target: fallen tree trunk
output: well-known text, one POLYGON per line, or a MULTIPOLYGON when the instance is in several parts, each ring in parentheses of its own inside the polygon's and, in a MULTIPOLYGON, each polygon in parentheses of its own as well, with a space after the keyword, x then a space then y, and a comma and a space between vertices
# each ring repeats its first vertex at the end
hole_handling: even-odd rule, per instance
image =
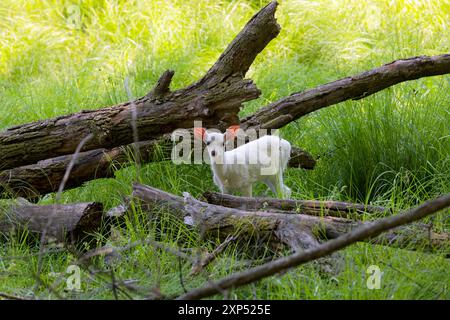
MULTIPOLYGON (((99 149, 82 152, 78 154, 73 167, 64 187, 64 190, 77 187, 90 180, 102 178, 114 177, 114 168, 129 164, 134 161, 134 152, 138 149, 140 161, 147 162, 158 160, 170 153, 172 146, 170 140, 162 140, 153 141, 145 141, 115 148, 109 150, 105 149, 99 149)), ((5 198, 23 197, 27 199, 33 199, 45 194, 57 191, 66 171, 68 165, 73 157, 73 155, 68 155, 50 159, 44 160, 32 165, 28 165, 0 172, 0 197, 5 198)))
POLYGON ((434 56, 422 56, 406 59, 397 60, 382 66, 359 74, 354 76, 338 80, 303 92, 295 93, 272 103, 260 109, 251 115, 241 119, 241 126, 243 129, 254 128, 277 129, 307 114, 325 107, 333 105, 350 99, 357 100, 366 97, 384 89, 399 83, 424 77, 447 74, 450 73, 450 54, 445 54, 434 56))
MULTIPOLYGON (((267 239, 271 233, 276 236, 272 238, 278 244, 285 244, 294 250, 311 248, 321 242, 336 238, 350 232, 354 229, 372 223, 328 216, 321 217, 299 214, 294 212, 290 214, 266 211, 247 211, 208 204, 195 199, 185 194, 185 212, 192 216, 195 224, 204 234, 217 235, 223 238, 236 232, 245 234, 266 233, 267 239)), ((419 225, 415 225, 392 230, 374 239, 368 239, 372 243, 412 249, 448 249, 450 244, 450 238, 448 234, 438 234, 430 232, 429 228, 419 225)))
POLYGON ((338 238, 322 244, 314 248, 272 261, 250 269, 230 275, 218 281, 208 283, 204 286, 190 291, 178 297, 181 300, 205 298, 222 292, 226 290, 254 282, 289 269, 325 256, 344 248, 356 242, 376 237, 385 232, 394 228, 398 229, 404 225, 418 220, 428 215, 433 214, 450 206, 450 193, 436 199, 429 201, 417 207, 393 216, 382 219, 371 224, 364 225, 338 238))
MULTIPOLYGON (((134 183, 132 197, 140 201, 143 210, 153 214, 157 208, 166 208, 175 217, 191 225, 196 226, 205 237, 218 237, 223 240, 230 236, 239 236, 243 244, 250 238, 256 238, 256 242, 260 244, 262 238, 272 249, 277 250, 281 247, 287 246, 294 250, 309 248, 317 245, 321 242, 336 238, 356 228, 373 223, 326 216, 320 217, 294 212, 290 214, 267 211, 249 211, 209 204, 192 198, 188 193, 184 198, 147 186, 134 183)), ((431 231, 428 227, 421 225, 415 225, 406 227, 400 227, 369 241, 373 243, 411 249, 436 249, 449 248, 449 234, 438 234, 431 231)))
POLYGON ((90 202, 66 205, 16 205, 5 207, 0 210, 0 234, 9 235, 26 230, 32 234, 40 237, 44 234, 45 241, 54 238, 59 242, 65 242, 74 243, 88 241, 92 239, 92 234, 100 231, 107 232, 107 225, 102 225, 103 220, 103 207, 101 203, 90 202))
POLYGON ((74 114, 12 127, 0 134, 0 163, 3 170, 34 163, 41 160, 74 153, 80 141, 91 133, 95 137, 84 145, 83 151, 105 148, 109 149, 134 142, 132 116, 134 107, 137 115, 135 125, 140 136, 148 139, 160 137, 163 133, 170 133, 179 128, 193 128, 193 120, 202 120, 205 127, 224 129, 228 126, 240 122, 237 115, 243 102, 255 99, 260 95, 260 91, 251 80, 243 78, 255 58, 280 31, 274 15, 277 6, 277 2, 271 2, 254 16, 230 44, 204 77, 197 82, 185 88, 171 92, 168 87, 174 72, 164 73, 153 90, 145 96, 134 101, 98 110, 86 110, 74 114))
MULTIPOLYGON (((99 149, 82 152, 78 154, 73 168, 64 186, 65 190, 77 187, 88 181, 95 179, 114 177, 114 172, 117 167, 132 164, 137 150, 141 162, 149 162, 171 160, 172 144, 170 134, 165 134, 159 140, 143 141, 111 149, 99 149)), ((18 167, 0 172, 0 198, 24 197, 30 200, 45 194, 57 191, 73 155, 67 155, 41 161, 35 164, 18 167)), ((292 158, 289 164, 292 167, 300 167, 306 169, 312 169, 315 164, 314 158, 306 152, 298 148, 292 148, 292 158)))
POLYGON ((266 198, 254 198, 242 197, 212 192, 206 192, 202 195, 208 203, 227 207, 250 211, 255 211, 259 210, 268 211, 290 211, 309 215, 320 216, 346 217, 351 216, 356 217, 361 214, 365 213, 374 214, 386 213, 390 211, 383 207, 345 202, 331 201, 305 200, 282 199, 266 198))

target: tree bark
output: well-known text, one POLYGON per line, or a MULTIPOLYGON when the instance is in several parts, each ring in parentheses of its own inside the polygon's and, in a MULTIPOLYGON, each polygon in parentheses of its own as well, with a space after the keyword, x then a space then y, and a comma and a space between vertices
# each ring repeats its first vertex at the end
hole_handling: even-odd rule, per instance
POLYGON ((325 256, 344 248, 356 242, 376 237, 387 231, 418 220, 428 215, 433 214, 450 206, 450 194, 446 194, 436 199, 428 201, 421 205, 400 214, 382 219, 371 224, 366 224, 338 238, 322 244, 314 248, 272 261, 259 266, 230 275, 219 280, 220 281, 211 282, 202 287, 192 290, 178 297, 180 300, 205 298, 232 288, 234 288, 257 281, 264 278, 284 271, 325 256))
MULTIPOLYGON (((102 178, 114 177, 114 168, 126 165, 133 161, 133 153, 137 148, 141 162, 149 162, 163 159, 168 155, 170 159, 170 156, 172 144, 170 139, 165 139, 150 141, 144 141, 111 149, 99 149, 87 151, 79 153, 76 160, 73 168, 64 188, 65 190, 77 187, 90 180, 102 178)), ((57 191, 60 184, 63 179, 66 169, 73 156, 67 155, 41 161, 36 164, 28 165, 0 172, 0 197, 5 198, 23 197, 27 199, 33 199, 45 194, 57 191)))
POLYGON ((99 203, 91 202, 66 205, 15 205, 0 209, 0 234, 10 235, 22 231, 26 229, 32 234, 40 236, 44 233, 46 241, 54 237, 58 242, 65 242, 74 243, 84 241, 88 241, 92 239, 92 234, 96 232, 107 232, 107 225, 102 225, 103 213, 103 206, 99 203))
POLYGON ((290 159, 288 163, 288 167, 293 168, 299 168, 303 169, 310 170, 314 169, 315 166, 317 161, 316 160, 311 154, 306 151, 300 148, 292 145, 290 159))
MULTIPOLYGON (((271 249, 276 250, 286 246, 295 251, 301 249, 311 248, 323 241, 334 239, 347 233, 356 228, 373 223, 328 216, 312 216, 294 212, 250 211, 210 204, 197 200, 186 194, 184 198, 147 186, 134 183, 132 197, 140 201, 143 210, 152 214, 162 207, 167 209, 172 215, 188 224, 196 227, 204 237, 218 237, 223 241, 229 236, 238 236, 242 243, 247 243, 249 239, 253 239, 257 246, 260 246, 263 239, 271 249)), ((432 232, 428 226, 418 225, 397 228, 369 241, 373 243, 411 249, 430 250, 449 248, 449 235, 445 233, 441 234, 432 232)))
POLYGON ((41 160, 74 153, 80 141, 91 133, 94 137, 84 147, 82 151, 104 148, 109 149, 123 145, 133 143, 132 109, 134 105, 137 115, 136 126, 140 136, 148 139, 157 138, 178 128, 193 128, 193 120, 202 120, 205 127, 224 129, 229 125, 239 123, 238 114, 243 102, 255 99, 260 95, 260 91, 251 80, 243 78, 255 58, 273 38, 277 36, 280 30, 274 16, 277 5, 275 1, 269 4, 257 13, 231 43, 204 77, 197 82, 185 88, 172 92, 168 89, 173 72, 169 71, 163 74, 154 89, 149 94, 132 102, 127 102, 114 106, 97 110, 86 110, 74 114, 12 127, 0 134, 0 162, 3 170, 35 163, 41 160))
POLYGON ((384 89, 399 83, 424 77, 447 74, 450 73, 450 54, 444 54, 435 56, 422 56, 394 61, 381 67, 370 70, 351 77, 344 78, 303 92, 295 93, 272 103, 260 109, 253 114, 240 120, 242 129, 254 128, 277 129, 307 114, 325 107, 333 105, 350 99, 357 100, 366 97, 384 89))
POLYGON ((373 214, 387 213, 391 211, 386 208, 378 206, 351 203, 347 202, 331 201, 305 200, 282 199, 268 198, 256 198, 242 197, 212 192, 206 192, 202 194, 208 203, 227 207, 250 211, 256 211, 260 210, 267 211, 283 211, 299 213, 310 215, 319 216, 348 217, 357 217, 364 213, 373 214))
MULTIPOLYGON (((134 153, 138 150, 140 162, 149 162, 170 160, 173 144, 169 134, 165 134, 158 140, 143 141, 110 149, 96 149, 79 153, 69 177, 65 185, 65 190, 77 187, 88 181, 93 179, 114 177, 115 168, 128 165, 133 162, 134 153)), ((0 198, 6 198, 23 197, 29 199, 34 199, 47 193, 56 192, 64 176, 67 167, 74 155, 67 155, 41 161, 35 164, 18 167, 0 172, 0 198)), ((288 166, 309 169, 314 168, 315 160, 311 155, 297 147, 292 149, 292 158, 288 166)))

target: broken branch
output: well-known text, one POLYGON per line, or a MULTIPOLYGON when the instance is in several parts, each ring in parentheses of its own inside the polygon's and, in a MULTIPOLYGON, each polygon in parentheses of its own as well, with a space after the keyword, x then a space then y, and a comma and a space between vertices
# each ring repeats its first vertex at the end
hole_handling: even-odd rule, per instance
POLYGON ((399 83, 424 77, 447 74, 450 73, 450 54, 443 54, 435 56, 422 56, 405 59, 397 60, 382 66, 359 74, 354 76, 342 79, 302 92, 292 94, 268 105, 241 120, 241 126, 243 129, 254 128, 276 129, 284 126, 311 112, 351 99, 356 100, 366 97, 384 89, 399 83))

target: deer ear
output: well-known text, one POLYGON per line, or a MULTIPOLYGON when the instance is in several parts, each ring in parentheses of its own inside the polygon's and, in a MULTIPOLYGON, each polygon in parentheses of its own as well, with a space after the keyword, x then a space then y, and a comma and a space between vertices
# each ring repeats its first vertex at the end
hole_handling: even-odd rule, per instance
POLYGON ((227 140, 230 140, 235 138, 237 134, 240 129, 240 126, 238 125, 231 125, 226 131, 226 132, 225 136, 227 140))
POLYGON ((200 140, 204 140, 205 138, 206 129, 204 128, 194 128, 194 137, 200 140))

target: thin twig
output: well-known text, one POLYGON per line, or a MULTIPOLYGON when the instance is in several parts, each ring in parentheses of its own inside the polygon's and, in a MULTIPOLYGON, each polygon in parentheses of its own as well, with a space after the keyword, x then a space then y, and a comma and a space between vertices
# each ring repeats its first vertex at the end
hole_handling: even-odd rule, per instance
POLYGON ((216 248, 210 253, 209 253, 202 259, 196 264, 193 265, 190 275, 195 275, 199 273, 209 264, 215 260, 215 259, 229 244, 237 239, 237 237, 230 235, 228 235, 224 242, 223 242, 216 248))
POLYGON ((93 258, 97 256, 110 254, 129 250, 137 246, 146 244, 165 251, 174 255, 180 258, 193 262, 194 258, 180 251, 174 249, 169 246, 159 242, 149 239, 144 240, 139 240, 131 243, 125 246, 121 247, 104 246, 93 250, 88 252, 80 257, 76 263, 77 264, 82 264, 89 260, 89 259, 93 258))
POLYGON ((81 140, 77 147, 75 152, 72 157, 70 162, 66 169, 65 173, 62 180, 60 184, 56 195, 55 200, 57 202, 59 201, 63 190, 70 176, 71 172, 81 150, 86 143, 93 138, 94 135, 91 133, 81 140))

